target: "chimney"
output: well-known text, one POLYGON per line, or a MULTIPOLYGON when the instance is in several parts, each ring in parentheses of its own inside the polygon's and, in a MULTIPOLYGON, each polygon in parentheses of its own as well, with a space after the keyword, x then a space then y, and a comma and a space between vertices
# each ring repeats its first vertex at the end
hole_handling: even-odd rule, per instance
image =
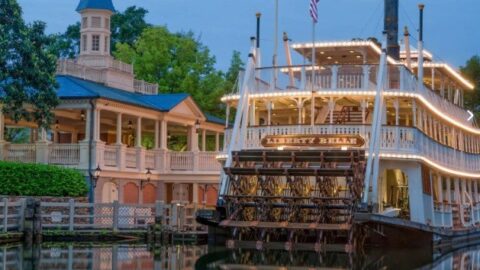
POLYGON ((256 47, 257 49, 260 48, 260 29, 261 17, 261 13, 256 13, 257 22, 256 23, 256 47))
POLYGON ((399 24, 398 20, 399 6, 399 0, 384 0, 385 5, 384 20, 384 30, 387 34, 387 54, 394 59, 399 60, 400 56, 400 47, 398 42, 399 24))

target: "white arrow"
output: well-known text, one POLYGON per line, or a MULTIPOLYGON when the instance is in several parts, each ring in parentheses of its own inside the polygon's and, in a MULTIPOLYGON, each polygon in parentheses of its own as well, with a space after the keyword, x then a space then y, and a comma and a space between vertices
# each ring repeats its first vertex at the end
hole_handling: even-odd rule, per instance
POLYGON ((471 121, 474 116, 474 114, 470 111, 468 109, 467 113, 468 112, 470 116, 469 117, 467 121, 471 121))

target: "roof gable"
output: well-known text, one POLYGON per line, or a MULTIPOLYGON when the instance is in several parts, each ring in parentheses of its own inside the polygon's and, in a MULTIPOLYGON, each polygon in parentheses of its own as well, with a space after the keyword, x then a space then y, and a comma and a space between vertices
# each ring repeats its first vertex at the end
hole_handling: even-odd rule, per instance
POLYGON ((180 103, 179 103, 170 110, 170 112, 176 114, 181 115, 187 117, 196 118, 198 117, 205 118, 205 117, 203 113, 196 103, 194 102, 192 98, 188 96, 186 99, 185 99, 180 103))

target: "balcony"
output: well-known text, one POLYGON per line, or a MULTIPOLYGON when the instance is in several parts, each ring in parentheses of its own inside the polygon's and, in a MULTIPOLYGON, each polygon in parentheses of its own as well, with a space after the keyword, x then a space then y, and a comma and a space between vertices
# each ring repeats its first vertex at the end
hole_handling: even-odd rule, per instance
MULTIPOLYGON (((93 143, 95 158, 98 165, 104 170, 135 172, 143 172, 148 169, 158 173, 200 173, 219 174, 221 169, 221 165, 216 159, 217 152, 177 152, 165 150, 148 150, 141 148, 128 148, 122 145, 106 145, 102 143, 93 143)), ((88 143, 70 144, 36 143, 38 144, 6 144, 1 145, 0 160, 30 163, 42 163, 65 166, 84 170, 88 168, 88 143)))
MULTIPOLYGON (((250 75, 249 89, 251 97, 256 98, 305 96, 310 98, 313 90, 317 96, 374 96, 376 91, 378 65, 334 65, 332 66, 317 66, 312 74, 312 66, 287 66, 275 68, 268 67, 256 69, 254 79, 250 75)), ((436 109, 438 113, 447 112, 450 119, 467 126, 472 126, 468 112, 461 107, 447 100, 425 86, 419 90, 417 77, 404 66, 390 65, 387 70, 387 78, 383 87, 385 97, 416 97, 421 103, 425 103, 429 109, 436 109)), ((239 93, 235 92, 221 98, 226 102, 239 99, 239 93)))
MULTIPOLYGON (((380 151, 384 158, 395 159, 427 159, 443 167, 462 171, 468 173, 479 173, 480 155, 466 153, 441 144, 433 140, 416 128, 395 126, 383 126, 381 130, 381 140, 380 151)), ((288 125, 284 126, 267 126, 251 127, 247 129, 244 144, 244 149, 262 149, 261 139, 268 135, 320 134, 349 134, 362 136, 365 140, 364 148, 367 149, 369 144, 371 125, 366 125, 288 125)), ((226 142, 228 145, 231 135, 231 129, 226 131, 226 142)))

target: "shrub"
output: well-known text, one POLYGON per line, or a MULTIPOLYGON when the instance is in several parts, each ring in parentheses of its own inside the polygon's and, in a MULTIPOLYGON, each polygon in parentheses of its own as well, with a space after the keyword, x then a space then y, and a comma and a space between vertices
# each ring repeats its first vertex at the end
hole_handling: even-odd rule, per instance
POLYGON ((0 162, 0 195, 21 196, 50 196, 62 197, 64 196, 75 197, 86 196, 88 189, 84 176, 77 170, 49 165, 39 164, 29 164, 9 162, 0 162))

